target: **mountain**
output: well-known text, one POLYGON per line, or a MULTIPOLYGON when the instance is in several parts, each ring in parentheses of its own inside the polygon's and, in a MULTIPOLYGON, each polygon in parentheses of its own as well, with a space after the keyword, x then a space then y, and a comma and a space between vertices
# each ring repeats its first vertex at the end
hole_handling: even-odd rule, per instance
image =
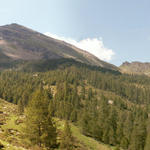
MULTIPOLYGON (((0 71, 0 149, 7 150, 27 150, 31 149, 35 150, 40 149, 57 149, 92 150, 125 150, 129 149, 134 150, 150 150, 150 106, 150 80, 149 76, 124 74, 119 72, 117 67, 102 61, 90 54, 62 41, 51 38, 27 28, 16 24, 7 25, 0 28, 0 69, 7 68, 8 70, 0 71), (50 142, 53 137, 56 142, 50 142), (66 127, 65 123, 68 123, 68 127, 66 127)), ((125 62, 120 67, 122 72, 133 73, 139 73, 148 72, 149 67, 149 63, 131 62, 133 63, 125 62)))
POLYGON ((46 60, 53 59, 70 58, 75 60, 89 65, 100 66, 109 69, 117 70, 119 69, 115 66, 98 59, 97 57, 87 52, 67 43, 66 42, 51 38, 44 35, 38 32, 32 30, 23 26, 16 24, 9 24, 11 25, 0 26, 0 58, 2 57, 3 61, 0 59, 0 62, 8 62, 9 59, 9 61, 16 60, 26 60, 24 61, 33 60, 46 60))
POLYGON ((120 67, 121 71, 125 73, 138 74, 144 74, 149 76, 150 74, 150 63, 146 62, 145 63, 134 61, 136 62, 130 62, 132 63, 128 62, 124 62, 120 67))
MULTIPOLYGON (((106 73, 99 70, 93 70, 85 66, 78 67, 74 66, 72 67, 61 68, 44 72, 32 73, 34 72, 24 72, 11 70, 9 71, 2 71, 0 74, 0 98, 4 99, 19 106, 13 105, 4 101, 0 102, 0 142, 5 148, 5 150, 14 149, 32 149, 36 150, 41 148, 37 147, 33 148, 37 143, 32 142, 32 138, 28 137, 26 133, 27 129, 26 127, 31 127, 31 136, 42 137, 46 135, 40 127, 41 132, 37 132, 33 127, 38 125, 41 126, 41 122, 37 123, 31 122, 26 122, 26 118, 30 115, 37 120, 36 122, 42 118, 36 115, 40 113, 44 115, 50 114, 53 118, 56 124, 57 130, 58 147, 56 148, 63 150, 59 146, 64 140, 63 131, 64 124, 63 121, 67 119, 71 125, 73 138, 74 138, 72 145, 74 150, 115 150, 119 149, 125 150, 129 149, 134 150, 144 150, 144 145, 148 147, 150 133, 145 129, 150 128, 148 121, 150 98, 150 78, 146 76, 138 76, 122 74, 116 74, 109 72, 106 73), (40 93, 43 93, 41 100, 39 102, 40 93), (35 103, 32 103, 33 100, 38 102, 35 107, 35 103), (47 109, 48 109, 48 113, 43 113, 43 111, 47 109), (45 99, 48 99, 49 103, 45 103, 45 99), (29 107, 32 113, 27 112, 29 107), (40 136, 36 133, 42 133, 42 136, 40 136), (25 114, 22 113, 25 108, 25 114)), ((42 117, 46 120, 47 117, 42 117)))

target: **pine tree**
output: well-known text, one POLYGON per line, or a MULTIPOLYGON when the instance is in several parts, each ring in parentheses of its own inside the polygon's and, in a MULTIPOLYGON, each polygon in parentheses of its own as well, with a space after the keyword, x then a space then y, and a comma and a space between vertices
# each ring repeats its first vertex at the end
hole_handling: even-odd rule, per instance
POLYGON ((51 118, 48 112, 48 105, 49 101, 48 100, 48 96, 46 92, 41 89, 39 90, 38 90, 34 93, 32 98, 28 105, 27 109, 25 113, 26 117, 25 126, 26 124, 25 133, 26 137, 30 140, 32 144, 38 145, 40 147, 47 147, 48 149, 56 145, 56 135, 57 137, 56 131, 56 127, 55 127, 51 118))
POLYGON ((72 134, 69 123, 67 122, 69 121, 66 121, 64 127, 64 131, 62 136, 62 140, 60 146, 61 149, 66 150, 73 150, 73 139, 72 134))
POLYGON ((132 150, 144 150, 146 135, 146 128, 145 124, 143 120, 138 120, 138 122, 135 122, 134 128, 132 133, 130 147, 132 150))
POLYGON ((72 122, 76 122, 77 120, 77 110, 75 109, 73 109, 72 113, 71 111, 70 119, 72 122))
POLYGON ((92 99, 93 95, 93 93, 92 88, 89 88, 88 91, 87 99, 90 100, 92 99))
POLYGON ((82 85, 81 92, 81 98, 84 99, 85 99, 85 91, 86 93, 84 85, 82 85))
POLYGON ((126 137, 122 137, 120 144, 120 145, 123 149, 127 149, 129 144, 128 139, 126 137))
POLYGON ((115 109, 114 108, 110 108, 112 109, 110 113, 110 116, 108 117, 109 131, 108 133, 109 137, 109 144, 114 145, 116 144, 116 136, 117 122, 116 124, 117 117, 117 113, 115 109))
POLYGON ((89 120, 91 120, 91 119, 87 111, 86 112, 86 108, 82 113, 80 120, 80 122, 79 122, 82 129, 82 133, 86 135, 89 135, 89 131, 90 129, 89 124, 89 120))
POLYGON ((132 113, 131 113, 127 114, 127 115, 126 119, 124 123, 123 134, 129 142, 130 140, 131 142, 131 135, 133 128, 133 122, 134 118, 132 113))
POLYGON ((150 119, 148 119, 147 124, 147 133, 146 142, 144 150, 150 150, 150 119))
POLYGON ((109 137, 108 132, 109 134, 109 129, 107 128, 109 128, 107 123, 104 131, 103 130, 103 135, 102 139, 105 144, 109 144, 109 137))
POLYGON ((20 115, 23 114, 24 110, 24 106, 22 100, 19 100, 18 103, 18 112, 20 115))
POLYGON ((123 136, 123 122, 119 121, 121 122, 118 122, 117 126, 116 135, 116 140, 119 145, 123 136))

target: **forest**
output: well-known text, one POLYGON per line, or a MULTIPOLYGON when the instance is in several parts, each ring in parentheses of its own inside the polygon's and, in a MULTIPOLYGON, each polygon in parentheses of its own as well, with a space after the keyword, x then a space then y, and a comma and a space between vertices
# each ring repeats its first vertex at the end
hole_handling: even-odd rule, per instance
POLYGON ((101 142, 112 146, 116 146, 116 149, 131 150, 149 150, 150 148, 149 116, 150 106, 150 78, 143 75, 129 75, 114 71, 98 67, 93 67, 72 61, 63 60, 63 62, 57 63, 55 67, 55 62, 52 63, 53 68, 47 68, 46 70, 42 70, 43 66, 47 62, 42 62, 38 65, 29 63, 24 65, 21 70, 13 69, 12 70, 8 69, 0 72, 0 98, 4 99, 7 101, 18 105, 19 114, 26 114, 26 125, 25 133, 31 143, 49 149, 53 149, 58 148, 68 150, 74 149, 73 144, 73 138, 70 129, 69 122, 80 128, 81 132, 85 135, 93 138, 101 142), (58 118, 62 120, 66 120, 65 127, 61 143, 57 141, 57 127, 56 129, 54 118, 58 118))

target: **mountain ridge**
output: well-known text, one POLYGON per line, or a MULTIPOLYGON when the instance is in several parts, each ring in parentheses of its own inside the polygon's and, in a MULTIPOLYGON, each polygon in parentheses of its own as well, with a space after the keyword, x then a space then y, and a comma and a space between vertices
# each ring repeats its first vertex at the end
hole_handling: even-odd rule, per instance
POLYGON ((0 26, 0 53, 13 60, 20 60, 18 59, 25 60, 33 60, 50 59, 71 58, 77 61, 88 64, 89 65, 98 66, 114 70, 118 70, 118 68, 114 65, 108 63, 104 61, 100 60, 95 56, 68 43, 52 38, 33 30, 17 24, 9 24, 11 25, 0 26))
POLYGON ((132 63, 125 61, 127 62, 125 62, 120 66, 120 70, 124 73, 135 74, 142 74, 150 76, 150 62, 144 62, 136 61, 130 62, 132 63))

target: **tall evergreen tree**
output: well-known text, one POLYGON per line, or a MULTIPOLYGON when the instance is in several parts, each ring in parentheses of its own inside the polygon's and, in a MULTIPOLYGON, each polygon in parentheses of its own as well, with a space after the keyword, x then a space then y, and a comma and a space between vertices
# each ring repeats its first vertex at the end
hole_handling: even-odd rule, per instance
POLYGON ((18 101, 18 112, 19 114, 23 114, 24 110, 24 105, 22 99, 18 101))
POLYGON ((69 124, 68 121, 66 121, 64 126, 64 130, 62 136, 62 140, 60 146, 61 149, 66 150, 73 150, 73 139, 71 129, 69 124))
POLYGON ((147 123, 147 135, 146 142, 144 150, 150 150, 150 118, 147 123))
POLYGON ((49 149, 56 145, 56 136, 57 138, 56 128, 48 112, 48 102, 49 104, 48 94, 44 91, 41 89, 39 90, 37 90, 33 95, 31 100, 28 105, 27 109, 25 113, 26 117, 26 119, 25 126, 26 124, 25 132, 26 136, 31 142, 32 143, 39 146, 40 147, 47 147, 47 149, 49 149))
POLYGON ((144 122, 142 122, 144 121, 139 119, 137 123, 136 121, 134 127, 131 137, 131 141, 130 146, 129 148, 133 150, 144 150, 145 143, 146 137, 146 127, 144 122))

